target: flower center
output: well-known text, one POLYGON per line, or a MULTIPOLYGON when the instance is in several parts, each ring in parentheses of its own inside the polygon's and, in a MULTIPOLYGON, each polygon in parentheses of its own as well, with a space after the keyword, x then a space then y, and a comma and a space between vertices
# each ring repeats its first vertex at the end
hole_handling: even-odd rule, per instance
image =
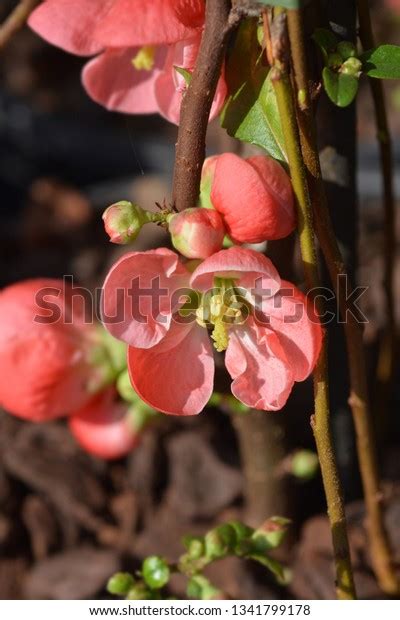
POLYGON ((149 46, 147 45, 140 48, 136 55, 131 61, 136 70, 140 70, 151 71, 154 65, 155 59, 156 48, 153 46, 149 46))
POLYGON ((214 289, 204 294, 201 299, 200 304, 196 311, 196 320, 199 325, 203 327, 212 329, 211 337, 214 341, 214 346, 218 352, 226 351, 229 341, 229 330, 232 325, 243 323, 247 318, 249 311, 248 305, 235 287, 233 280, 220 278, 216 278, 214 289))

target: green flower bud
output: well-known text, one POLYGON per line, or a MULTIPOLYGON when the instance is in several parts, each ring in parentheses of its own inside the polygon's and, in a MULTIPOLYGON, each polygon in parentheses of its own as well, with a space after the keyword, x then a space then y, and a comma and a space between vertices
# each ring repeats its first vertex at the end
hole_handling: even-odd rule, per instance
POLYGON ((289 519, 282 517, 276 516, 268 519, 254 533, 252 537, 253 545, 253 550, 258 553, 277 548, 282 542, 286 535, 288 527, 291 522, 289 519))
POLYGON ((355 77, 359 77, 362 67, 362 63, 358 58, 352 57, 346 60, 343 64, 341 68, 341 72, 345 74, 351 75, 355 77))
POLYGON ((291 473, 298 478, 302 480, 308 480, 312 478, 317 474, 319 467, 319 462, 317 454, 310 450, 298 450, 294 455, 292 459, 291 466, 291 473))
POLYGON ((109 580, 107 586, 107 590, 110 594, 121 595, 126 595, 131 588, 133 587, 134 583, 134 579, 132 575, 126 572, 120 572, 113 575, 109 580))
POLYGON ((153 592, 147 588, 146 584, 141 583, 137 583, 129 590, 126 596, 126 600, 153 600, 155 597, 153 592))
POLYGON ((205 537, 205 555, 208 560, 212 561, 212 560, 221 558, 226 556, 229 552, 234 550, 236 542, 236 534, 234 528, 228 524, 224 524, 208 532, 205 537))
POLYGON ((170 578, 170 570, 166 561, 162 558, 158 556, 149 556, 143 561, 142 568, 142 574, 145 581, 148 586, 153 589, 159 589, 165 586, 168 582, 170 578))
POLYGON ((127 201, 121 201, 108 207, 103 214, 103 218, 105 229, 112 243, 121 244, 126 244, 135 240, 144 224, 150 221, 146 211, 137 205, 127 201))
POLYGON ((346 41, 342 41, 338 43, 337 47, 337 51, 340 55, 343 60, 344 61, 351 57, 356 57, 357 53, 356 47, 352 42, 346 41))

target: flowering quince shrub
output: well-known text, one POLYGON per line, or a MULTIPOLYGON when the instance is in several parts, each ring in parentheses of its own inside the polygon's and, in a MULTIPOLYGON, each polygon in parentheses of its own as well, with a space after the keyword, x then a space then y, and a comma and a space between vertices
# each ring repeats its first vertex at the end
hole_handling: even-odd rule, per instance
MULTIPOLYGON (((187 85, 185 75, 190 74, 194 67, 200 43, 204 19, 205 0, 45 0, 32 14, 29 21, 30 27, 47 41, 71 53, 84 56, 95 56, 85 66, 82 76, 83 85, 90 96, 97 102, 111 110, 135 114, 158 113, 174 123, 179 123, 181 101, 187 85)), ((222 72, 209 118, 213 118, 220 112, 225 100, 227 88, 222 72)))
POLYGON ((133 387, 142 399, 157 410, 170 414, 195 415, 204 408, 212 394, 214 373, 213 346, 219 352, 225 351, 225 365, 233 380, 232 393, 244 404, 261 410, 277 410, 283 407, 295 382, 304 380, 311 373, 319 354, 322 336, 320 324, 311 304, 293 284, 283 281, 270 260, 254 250, 235 247, 215 253, 203 261, 191 272, 175 253, 165 248, 126 254, 113 266, 104 283, 102 308, 104 325, 112 335, 128 344, 128 366, 133 387))

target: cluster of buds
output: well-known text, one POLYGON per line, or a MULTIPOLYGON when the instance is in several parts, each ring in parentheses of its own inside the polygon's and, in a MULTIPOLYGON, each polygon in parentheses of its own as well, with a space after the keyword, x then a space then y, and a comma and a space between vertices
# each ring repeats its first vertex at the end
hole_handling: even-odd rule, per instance
POLYGON ((204 163, 201 184, 201 201, 203 208, 192 208, 176 214, 173 209, 163 209, 157 213, 146 211, 137 205, 126 201, 121 201, 107 208, 103 216, 106 231, 113 243, 126 244, 135 240, 143 225, 152 222, 163 226, 169 230, 173 247, 185 257, 191 259, 205 259, 219 251, 223 247, 224 239, 227 235, 232 242, 239 244, 250 244, 283 238, 293 231, 296 223, 293 193, 289 177, 281 165, 272 158, 262 155, 244 159, 229 152, 221 155, 208 158, 204 163))

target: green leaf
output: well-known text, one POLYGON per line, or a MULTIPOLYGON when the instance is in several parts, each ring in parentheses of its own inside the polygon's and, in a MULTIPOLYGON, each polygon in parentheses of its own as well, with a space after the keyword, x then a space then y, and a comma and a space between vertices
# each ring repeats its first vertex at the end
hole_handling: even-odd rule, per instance
POLYGON ((335 34, 330 30, 322 28, 318 28, 313 32, 312 38, 317 45, 320 49, 325 59, 330 53, 335 51, 339 41, 335 34))
POLYGON ((277 6, 289 9, 300 9, 303 4, 302 0, 258 0, 259 3, 265 5, 273 6, 277 6))
POLYGON ((186 85, 189 85, 191 81, 192 77, 192 73, 186 69, 182 67, 176 66, 174 64, 174 67, 175 71, 183 77, 186 83, 186 85))
POLYGON ((170 576, 170 570, 166 561, 162 558, 158 556, 149 556, 143 561, 142 570, 142 574, 145 581, 148 586, 153 589, 160 589, 168 583, 170 576))
POLYGON ((253 20, 245 20, 239 29, 234 47, 228 59, 226 73, 229 92, 229 96, 221 117, 221 125, 227 130, 228 134, 242 141, 250 143, 265 149, 270 156, 282 162, 286 162, 286 157, 284 153, 284 140, 273 86, 269 77, 269 68, 263 64, 264 56, 257 40, 257 22, 253 20))
POLYGON ((382 45, 374 49, 367 51, 359 57, 363 64, 363 70, 368 76, 383 79, 400 79, 400 47, 395 45, 382 45))
POLYGON ((345 107, 351 104, 357 94, 359 82, 357 77, 343 73, 337 72, 327 67, 325 67, 322 74, 325 91, 332 102, 339 107, 345 107))
POLYGON ((221 596, 221 592, 216 588, 212 585, 208 579, 202 575, 194 575, 189 581, 187 587, 187 596, 193 599, 198 600, 208 600, 215 599, 219 596, 221 596))
POLYGON ((265 554, 249 554, 246 558, 251 559, 261 564, 266 568, 280 581, 283 581, 285 573, 282 564, 275 559, 265 554))

